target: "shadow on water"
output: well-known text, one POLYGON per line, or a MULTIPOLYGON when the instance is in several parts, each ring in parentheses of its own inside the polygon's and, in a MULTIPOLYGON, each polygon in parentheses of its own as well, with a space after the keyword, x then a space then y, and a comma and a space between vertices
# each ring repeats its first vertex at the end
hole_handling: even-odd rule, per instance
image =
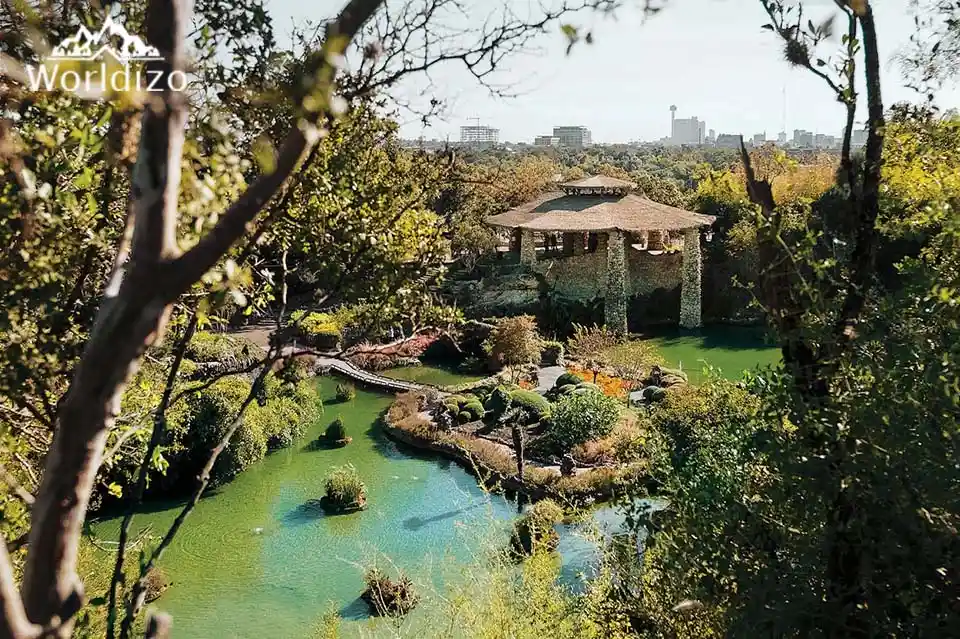
POLYGON ((433 523, 449 519, 468 512, 478 507, 483 506, 485 502, 476 502, 467 506, 457 509, 450 510, 430 517, 420 517, 416 516, 405 519, 402 524, 405 529, 413 531, 419 530, 433 523))
POLYGON ((285 524, 295 525, 311 523, 328 516, 320 499, 309 499, 283 515, 281 521, 285 524))
POLYGON ((339 616, 343 619, 353 621, 362 621, 371 618, 369 607, 367 603, 359 596, 348 604, 340 609, 339 616))
POLYGON ((334 450, 342 447, 341 445, 328 441, 324 435, 322 435, 312 440, 300 448, 303 452, 313 452, 325 450, 334 450))

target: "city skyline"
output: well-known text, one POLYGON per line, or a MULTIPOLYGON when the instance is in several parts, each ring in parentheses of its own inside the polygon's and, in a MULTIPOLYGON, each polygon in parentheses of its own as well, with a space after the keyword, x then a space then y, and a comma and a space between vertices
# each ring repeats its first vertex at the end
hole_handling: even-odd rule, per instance
MULTIPOLYGON (((552 124, 575 123, 591 129, 594 144, 659 139, 669 134, 669 105, 678 105, 678 115, 702 117, 716 133, 752 135, 766 130, 768 137, 798 128, 839 136, 844 110, 822 81, 805 70, 789 68, 776 36, 761 28, 766 18, 759 2, 744 0, 701 0, 694 5, 671 0, 661 12, 647 19, 633 4, 617 11, 614 17, 593 13, 576 15, 570 21, 593 32, 593 44, 578 43, 569 56, 563 54, 568 44, 556 23, 529 49, 506 57, 488 81, 516 98, 496 98, 457 62, 432 69, 429 77, 418 74, 390 90, 398 100, 413 105, 418 112, 400 109, 397 116, 403 138, 459 139, 459 127, 480 117, 480 124, 500 130, 500 140, 533 141, 535 135, 549 134, 552 124), (434 98, 448 105, 442 119, 434 118, 429 128, 422 127, 420 115, 434 98)), ((874 7, 878 26, 884 105, 923 99, 906 86, 892 57, 909 41, 913 21, 904 17, 910 0, 891 0, 874 7)), ((290 0, 267 0, 282 39, 285 23, 327 18, 340 8, 338 0, 319 0, 310 6, 290 0)), ((466 18, 481 23, 490 16, 489 0, 464 0, 466 18)), ((837 13, 830 0, 809 0, 805 5, 813 21, 837 13)), ((960 87, 953 86, 938 93, 937 102, 943 108, 960 106, 960 87)), ((866 115, 862 104, 857 116, 859 127, 866 115)), ((832 44, 831 52, 840 46, 838 35, 832 44)))

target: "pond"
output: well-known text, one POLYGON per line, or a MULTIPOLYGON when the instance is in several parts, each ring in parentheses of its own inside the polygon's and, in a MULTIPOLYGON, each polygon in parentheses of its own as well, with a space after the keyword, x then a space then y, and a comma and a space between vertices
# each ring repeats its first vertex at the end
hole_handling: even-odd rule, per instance
POLYGON ((462 373, 454 369, 431 364, 396 368, 385 370, 381 374, 386 377, 436 386, 450 386, 483 379, 483 375, 475 375, 462 373))
MULTIPOLYGON (((326 404, 324 416, 295 447, 274 453, 204 499, 198 505, 160 563, 172 585, 156 604, 175 618, 175 639, 307 637, 332 602, 345 618, 344 637, 391 635, 389 626, 368 619, 365 605, 359 599, 364 568, 385 558, 420 582, 442 588, 443 582, 481 559, 485 549, 505 542, 510 521, 517 515, 516 505, 501 496, 484 494, 472 476, 448 461, 421 455, 386 440, 374 425, 379 414, 390 404, 390 396, 358 390, 355 401, 333 404, 336 380, 324 377, 318 381, 326 404), (329 517, 308 504, 323 495, 323 480, 332 466, 352 462, 367 483, 368 509, 360 513, 329 517), (337 415, 342 416, 353 442, 344 448, 315 450, 310 444, 337 415)), ((134 519, 134 532, 149 528, 152 535, 162 535, 180 509, 177 503, 151 503, 134 519)), ((590 561, 590 544, 566 534, 564 548, 571 556, 564 573, 573 575, 579 562, 590 561)), ((91 532, 100 539, 116 539, 118 519, 93 522, 91 532)), ((425 601, 406 621, 414 627, 430 614, 430 593, 425 593, 425 601)))
POLYGON ((780 363, 780 349, 765 340, 763 330, 751 327, 713 326, 694 331, 686 331, 678 329, 650 334, 651 340, 659 349, 669 367, 680 368, 687 373, 691 383, 697 383, 703 380, 703 368, 708 365, 718 368, 722 377, 733 380, 739 380, 743 371, 780 363))

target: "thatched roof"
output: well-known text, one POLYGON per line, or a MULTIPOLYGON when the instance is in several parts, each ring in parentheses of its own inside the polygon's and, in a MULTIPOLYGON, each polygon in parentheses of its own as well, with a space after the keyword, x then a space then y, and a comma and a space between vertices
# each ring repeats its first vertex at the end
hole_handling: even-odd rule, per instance
POLYGON ((510 228, 519 228, 537 231, 598 232, 614 230, 628 231, 679 230, 707 226, 714 222, 715 218, 658 203, 639 195, 571 195, 553 192, 501 214, 486 218, 489 225, 510 228))
POLYGON ((566 188, 596 188, 619 189, 631 189, 636 187, 635 183, 628 181, 600 175, 593 176, 574 181, 562 183, 560 186, 566 188))

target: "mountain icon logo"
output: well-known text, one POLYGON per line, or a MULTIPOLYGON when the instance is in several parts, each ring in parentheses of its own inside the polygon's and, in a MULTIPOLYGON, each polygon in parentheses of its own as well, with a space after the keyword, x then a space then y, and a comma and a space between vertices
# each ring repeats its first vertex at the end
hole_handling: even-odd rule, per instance
POLYGON ((53 49, 48 59, 97 60, 108 54, 123 64, 136 60, 155 60, 162 59, 158 50, 136 35, 132 35, 119 23, 108 16, 99 31, 92 32, 82 25, 75 35, 65 39, 53 49))

